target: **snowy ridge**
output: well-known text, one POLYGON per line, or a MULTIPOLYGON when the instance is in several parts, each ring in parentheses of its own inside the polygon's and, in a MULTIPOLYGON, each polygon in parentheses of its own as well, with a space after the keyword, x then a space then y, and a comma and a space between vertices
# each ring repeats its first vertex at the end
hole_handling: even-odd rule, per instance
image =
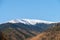
POLYGON ((50 24, 55 22, 51 22, 42 20, 30 19, 20 19, 22 20, 18 19, 14 19, 16 20, 7 21, 10 23, 21 23, 34 25, 38 23, 43 23, 50 24))

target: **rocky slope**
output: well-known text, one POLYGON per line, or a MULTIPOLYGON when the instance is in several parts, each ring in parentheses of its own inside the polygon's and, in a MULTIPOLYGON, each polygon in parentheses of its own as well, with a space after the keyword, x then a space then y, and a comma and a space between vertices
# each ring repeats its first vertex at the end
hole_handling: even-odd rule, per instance
POLYGON ((42 32, 42 33, 37 35, 36 37, 30 38, 30 40, 60 40, 60 23, 56 24, 55 25, 44 32, 42 32))
MULTIPOLYGON (((17 19, 19 20, 13 20, 9 21, 6 23, 0 24, 0 30, 2 35, 3 33, 2 37, 3 35, 2 39, 7 40, 29 40, 29 39, 34 37, 41 33, 43 36, 45 34, 42 34, 42 32, 46 33, 44 31, 54 26, 55 25, 54 22, 43 21, 41 20, 37 20, 25 19, 21 20, 17 19)), ((32 38, 31 40, 33 40, 32 38)), ((39 37, 38 36, 38 38, 39 38, 39 37)))

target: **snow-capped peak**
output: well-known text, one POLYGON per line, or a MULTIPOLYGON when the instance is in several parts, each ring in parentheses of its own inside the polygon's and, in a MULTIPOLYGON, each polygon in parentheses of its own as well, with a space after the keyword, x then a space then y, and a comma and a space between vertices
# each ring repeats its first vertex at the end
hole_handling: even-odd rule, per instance
POLYGON ((42 20, 30 19, 25 19, 19 20, 21 19, 17 19, 9 21, 9 23, 20 23, 29 24, 34 25, 38 23, 43 23, 50 24, 55 22, 51 22, 42 20))
POLYGON ((24 23, 24 24, 26 23, 21 20, 17 19, 14 20, 8 21, 10 23, 24 23))

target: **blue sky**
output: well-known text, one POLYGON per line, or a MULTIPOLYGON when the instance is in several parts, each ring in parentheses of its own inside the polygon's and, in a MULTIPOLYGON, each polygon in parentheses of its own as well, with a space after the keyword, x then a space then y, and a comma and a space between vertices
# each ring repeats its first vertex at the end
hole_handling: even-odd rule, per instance
POLYGON ((3 22, 10 20, 19 18, 20 19, 25 19, 23 18, 30 19, 37 19, 44 20, 53 21, 57 22, 55 21, 60 21, 60 0, 0 0, 0 23, 3 22))

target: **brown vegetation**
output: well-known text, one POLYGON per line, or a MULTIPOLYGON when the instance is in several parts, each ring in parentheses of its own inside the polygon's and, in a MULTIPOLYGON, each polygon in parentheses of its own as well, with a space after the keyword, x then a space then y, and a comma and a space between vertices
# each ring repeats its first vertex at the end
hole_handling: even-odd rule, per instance
POLYGON ((51 28, 44 32, 43 32, 35 37, 34 37, 29 40, 60 40, 60 24, 56 24, 55 26, 51 28))
POLYGON ((6 39, 1 31, 0 32, 0 40, 6 40, 6 39))

